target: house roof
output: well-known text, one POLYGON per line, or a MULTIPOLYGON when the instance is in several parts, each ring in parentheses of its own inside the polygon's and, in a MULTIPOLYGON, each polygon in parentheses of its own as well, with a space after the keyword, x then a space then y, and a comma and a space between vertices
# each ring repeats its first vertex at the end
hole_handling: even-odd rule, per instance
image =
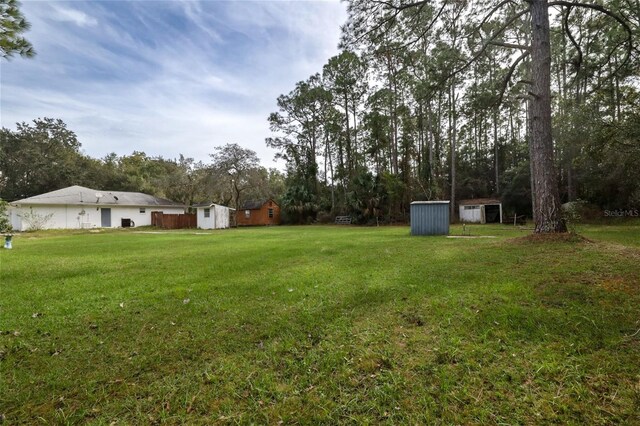
POLYGON ((269 201, 271 201, 275 204, 277 205, 277 203, 271 199, 264 199, 260 200, 253 200, 245 201, 241 209, 244 210, 257 210, 261 209, 262 206, 269 201))
POLYGON ((182 204, 166 199, 156 197, 146 194, 137 192, 107 191, 93 189, 80 186, 71 186, 69 187, 12 202, 11 204, 18 205, 24 204, 51 205, 109 205, 132 206, 153 206, 176 207, 182 206, 182 204))
POLYGON ((484 205, 501 204, 501 200, 500 199, 492 198, 476 198, 478 199, 474 199, 460 200, 459 205, 484 205))

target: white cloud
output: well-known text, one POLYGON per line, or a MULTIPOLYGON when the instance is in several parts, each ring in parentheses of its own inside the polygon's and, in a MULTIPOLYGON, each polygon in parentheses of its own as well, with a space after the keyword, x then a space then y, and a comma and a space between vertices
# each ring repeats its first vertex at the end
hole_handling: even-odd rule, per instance
POLYGON ((91 17, 85 13, 76 9, 68 8, 53 3, 50 5, 55 9, 55 13, 52 16, 52 18, 58 21, 63 22, 70 22, 75 24, 81 27, 89 27, 96 26, 98 23, 97 19, 91 17))
POLYGON ((181 154, 206 162, 216 146, 234 142, 256 151, 265 166, 273 166, 274 151, 265 146, 264 139, 270 135, 267 120, 268 114, 276 109, 276 96, 291 91, 296 82, 320 71, 329 57, 338 53, 339 26, 346 18, 343 4, 332 2, 119 2, 78 2, 69 3, 24 2, 24 12, 33 25, 27 36, 33 43, 38 53, 34 60, 17 59, 2 65, 1 125, 13 128, 15 123, 45 116, 63 119, 78 136, 85 152, 95 157, 101 157, 109 153, 128 154, 135 150, 171 158, 181 154), (65 15, 60 10, 78 12, 65 15), (64 24, 73 21, 78 27, 64 24))

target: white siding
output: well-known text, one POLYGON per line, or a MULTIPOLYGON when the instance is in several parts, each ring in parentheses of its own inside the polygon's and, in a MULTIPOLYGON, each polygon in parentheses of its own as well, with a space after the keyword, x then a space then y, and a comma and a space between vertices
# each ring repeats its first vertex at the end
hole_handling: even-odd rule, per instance
POLYGON ((482 223, 483 219, 482 210, 483 206, 475 205, 476 206, 459 206, 459 216, 461 222, 470 223, 482 223), (470 209, 469 207, 474 207, 470 209))
POLYGON ((209 207, 197 207, 197 226, 201 229, 222 229, 229 228, 230 224, 229 223, 230 208, 228 207, 214 204, 209 207), (203 214, 206 208, 210 208, 210 214, 208 218, 203 214))
MULTIPOLYGON (((459 208, 459 216, 461 222, 470 223, 477 223, 486 224, 486 218, 485 209, 486 205, 460 205, 459 208)), ((486 204, 492 206, 499 205, 499 223, 502 223, 502 204, 486 204)))
POLYGON ((45 224, 43 229, 70 229, 93 228, 101 227, 101 208, 111 208, 111 228, 120 228, 122 218, 133 220, 136 226, 146 226, 151 225, 151 211, 161 211, 168 214, 179 214, 184 213, 184 209, 180 207, 167 207, 145 206, 134 207, 130 206, 102 206, 62 205, 39 205, 29 206, 11 207, 10 216, 14 230, 19 231, 27 230, 29 225, 22 216, 31 211, 41 217, 52 216, 45 224), (141 208, 145 209, 145 213, 140 213, 141 208))
POLYGON ((17 231, 22 229, 22 221, 20 217, 18 215, 18 209, 10 206, 8 209, 9 218, 12 228, 17 231))

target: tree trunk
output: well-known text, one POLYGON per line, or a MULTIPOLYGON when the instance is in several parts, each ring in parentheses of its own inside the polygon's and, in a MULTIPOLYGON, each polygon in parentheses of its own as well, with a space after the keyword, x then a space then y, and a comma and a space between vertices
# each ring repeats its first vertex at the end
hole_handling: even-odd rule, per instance
MULTIPOLYGON (((331 174, 331 213, 333 214, 335 211, 335 180, 334 169, 332 161, 332 157, 331 152, 327 149, 329 160, 329 166, 331 174)), ((327 147, 329 143, 329 140, 327 137, 327 147)))
POLYGON ((455 101, 456 103, 455 84, 452 83, 450 95, 450 132, 451 154, 451 181, 450 220, 455 223, 456 215, 455 205, 456 201, 456 196, 455 192, 456 188, 456 168, 457 122, 457 115, 455 101))
POLYGON ((346 134, 345 132, 346 137, 345 142, 346 140, 346 160, 347 174, 349 180, 352 176, 351 170, 352 172, 351 164, 352 166, 351 160, 352 162, 351 153, 351 138, 350 131, 349 114, 348 99, 345 91, 344 98, 345 118, 346 134))
POLYGON ((530 102, 531 154, 535 195, 535 233, 544 233, 566 232, 567 228, 562 216, 557 179, 554 166, 552 133, 551 128, 551 91, 550 87, 551 67, 550 31, 548 9, 548 0, 531 0, 531 29, 532 33, 531 54, 532 86, 530 94, 532 98, 530 102))
POLYGON ((498 107, 495 107, 493 112, 494 114, 493 126, 494 134, 494 160, 495 182, 495 188, 496 196, 500 194, 499 169, 499 149, 498 126, 498 107))

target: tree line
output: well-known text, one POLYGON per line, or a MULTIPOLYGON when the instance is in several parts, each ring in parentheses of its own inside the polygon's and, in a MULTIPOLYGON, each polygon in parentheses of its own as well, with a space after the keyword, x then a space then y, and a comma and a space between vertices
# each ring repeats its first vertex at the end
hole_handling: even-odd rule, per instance
MULTIPOLYGON (((277 99, 277 109, 268 118, 273 135, 265 140, 287 164, 285 174, 260 167, 255 153, 232 143, 216 149, 209 165, 181 156, 177 159, 152 158, 142 152, 94 159, 82 154, 76 136, 62 121, 47 118, 19 124, 16 131, 2 128, 0 152, 0 197, 11 201, 73 184, 149 193, 189 204, 205 200, 238 207, 246 198, 276 197, 291 222, 329 221, 334 215, 350 215, 359 223, 406 222, 411 200, 450 199, 453 219, 460 198, 501 197, 506 213, 533 216, 537 232, 562 232, 565 228, 560 209, 561 202, 583 200, 604 209, 640 208, 640 0, 579 1, 549 0, 480 0, 471 2, 452 0, 348 0, 348 20, 343 27, 342 51, 314 74, 277 99)), ((29 28, 14 0, 2 1, 2 57, 34 55, 33 47, 19 34, 29 28)))
POLYGON ((273 135, 265 140, 287 164, 284 206, 302 222, 338 214, 350 214, 363 223, 377 220, 406 221, 411 200, 451 199, 452 216, 456 216, 456 200, 492 196, 501 198, 508 214, 540 216, 535 225, 539 232, 563 231, 560 203, 581 199, 606 209, 640 206, 640 149, 639 54, 640 2, 631 0, 583 3, 563 1, 401 1, 349 0, 349 18, 343 29, 342 51, 317 72, 277 99, 277 110, 268 117, 273 135))
POLYGON ((201 202, 213 202, 238 208, 245 200, 278 197, 284 189, 284 176, 279 170, 262 167, 255 152, 235 144, 229 144, 215 148, 208 163, 181 155, 175 159, 168 159, 161 156, 150 156, 143 152, 135 151, 129 155, 109 154, 102 158, 93 158, 83 153, 76 134, 60 119, 44 118, 35 120, 31 123, 18 123, 16 130, 4 128, 0 131, 0 199, 11 201, 26 198, 73 185, 78 185, 105 190, 141 192, 173 200, 189 206, 201 202))

